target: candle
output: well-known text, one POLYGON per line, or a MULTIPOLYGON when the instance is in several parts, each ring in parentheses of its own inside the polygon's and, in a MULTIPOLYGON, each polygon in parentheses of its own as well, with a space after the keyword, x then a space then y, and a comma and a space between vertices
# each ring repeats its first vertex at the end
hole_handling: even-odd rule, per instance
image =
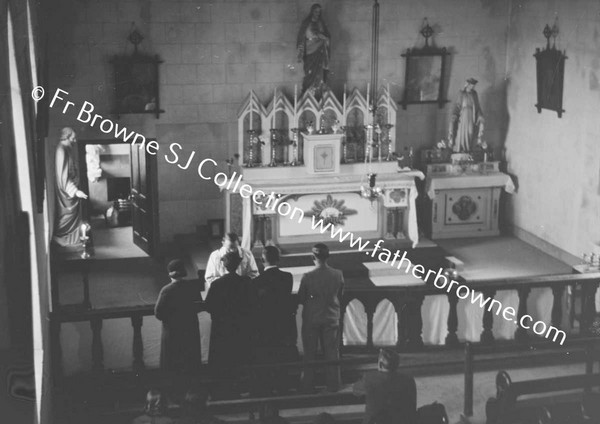
POLYGON ((344 84, 343 99, 343 103, 342 120, 342 125, 346 126, 346 84, 344 84))
POLYGON ((252 132, 253 128, 253 100, 251 97, 250 108, 250 119, 249 128, 252 132))
POLYGON ((81 236, 82 238, 86 238, 87 226, 84 222, 81 226, 81 236))
POLYGON ((388 120, 388 124, 391 124, 391 96, 389 82, 387 85, 387 104, 388 120))
POLYGON ((276 106, 276 89, 275 87, 273 98, 273 104, 272 127, 273 129, 275 128, 275 124, 276 106))
POLYGON ((294 128, 296 128, 298 127, 297 114, 297 84, 295 84, 294 89, 294 128))
POLYGON ((370 83, 368 83, 367 86, 367 95, 366 99, 367 105, 367 111, 369 115, 370 96, 370 83))

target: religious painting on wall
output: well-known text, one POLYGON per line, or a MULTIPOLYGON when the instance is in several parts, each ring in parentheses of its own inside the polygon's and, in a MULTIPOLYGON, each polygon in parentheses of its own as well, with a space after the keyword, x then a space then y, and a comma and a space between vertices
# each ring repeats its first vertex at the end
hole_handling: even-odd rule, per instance
POLYGON ((139 113, 151 113, 156 114, 157 118, 161 112, 159 105, 158 65, 162 62, 157 56, 151 56, 137 53, 129 56, 115 56, 112 60, 114 73, 115 91, 115 100, 114 113, 118 115, 122 114, 139 113))
POLYGON ((444 98, 444 80, 445 58, 447 53, 445 48, 440 49, 429 47, 421 49, 410 49, 403 55, 406 59, 405 88, 402 104, 405 110, 408 104, 439 103, 441 108, 446 101, 444 98))

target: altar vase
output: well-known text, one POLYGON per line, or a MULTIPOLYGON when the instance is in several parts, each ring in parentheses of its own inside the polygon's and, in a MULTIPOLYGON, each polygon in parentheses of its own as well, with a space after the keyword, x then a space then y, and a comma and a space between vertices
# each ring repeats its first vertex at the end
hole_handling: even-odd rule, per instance
POLYGON ((155 307, 155 315, 162 323, 162 331, 160 365, 163 370, 185 374, 198 372, 201 362, 200 335, 198 317, 195 303, 200 297, 197 281, 185 280, 186 273, 184 262, 180 259, 176 259, 168 263, 168 271, 171 282, 161 289, 155 307))

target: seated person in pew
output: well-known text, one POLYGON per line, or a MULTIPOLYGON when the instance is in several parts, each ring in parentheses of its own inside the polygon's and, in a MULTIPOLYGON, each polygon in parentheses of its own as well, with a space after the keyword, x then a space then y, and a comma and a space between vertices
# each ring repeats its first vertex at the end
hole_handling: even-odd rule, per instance
MULTIPOLYGON (((262 253, 262 261, 264 265, 264 271, 256 278, 252 282, 254 294, 253 315, 254 331, 254 362, 260 364, 293 362, 298 360, 298 353, 296 345, 297 334, 295 316, 297 305, 292 295, 293 277, 291 273, 282 271, 278 268, 280 254, 278 248, 274 246, 266 246, 262 253)), ((257 383, 254 396, 265 396, 272 395, 275 389, 280 393, 286 390, 286 372, 270 369, 264 369, 257 373, 257 383)))
POLYGON ((153 389, 148 392, 146 398, 146 404, 144 408, 144 413, 133 420, 131 424, 173 424, 174 420, 166 415, 167 405, 167 399, 160 390, 153 389))
POLYGON ((378 362, 378 370, 364 374, 363 378, 354 384, 353 391, 356 396, 366 396, 366 406, 363 424, 417 424, 416 405, 416 384, 414 378, 397 372, 399 361, 398 355, 394 350, 387 348, 380 350, 378 362))
POLYGON ((224 424, 224 421, 211 415, 208 411, 207 407, 208 395, 208 391, 202 388, 187 390, 182 406, 181 417, 176 422, 176 424, 224 424))

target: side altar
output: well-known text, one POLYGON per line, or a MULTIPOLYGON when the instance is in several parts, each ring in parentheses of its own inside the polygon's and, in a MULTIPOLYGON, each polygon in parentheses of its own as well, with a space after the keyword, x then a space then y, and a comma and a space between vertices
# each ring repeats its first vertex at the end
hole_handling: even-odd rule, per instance
POLYGON ((425 179, 422 172, 405 168, 400 171, 395 151, 395 130, 389 122, 395 122, 396 107, 389 97, 389 91, 384 88, 375 99, 379 105, 377 116, 369 114, 369 93, 366 98, 356 89, 340 103, 330 91, 326 91, 318 102, 309 91, 299 100, 295 94, 293 104, 280 92, 274 94, 272 104, 265 109, 252 91, 238 113, 239 143, 239 158, 244 160, 240 170, 244 182, 252 187, 254 192, 273 193, 279 207, 266 207, 270 203, 242 197, 239 193, 226 192, 226 231, 234 231, 242 235, 242 245, 247 248, 271 244, 283 247, 323 241, 343 241, 347 246, 352 240, 385 239, 405 240, 407 245, 416 246, 419 237, 415 201, 418 194, 414 177, 425 179))

